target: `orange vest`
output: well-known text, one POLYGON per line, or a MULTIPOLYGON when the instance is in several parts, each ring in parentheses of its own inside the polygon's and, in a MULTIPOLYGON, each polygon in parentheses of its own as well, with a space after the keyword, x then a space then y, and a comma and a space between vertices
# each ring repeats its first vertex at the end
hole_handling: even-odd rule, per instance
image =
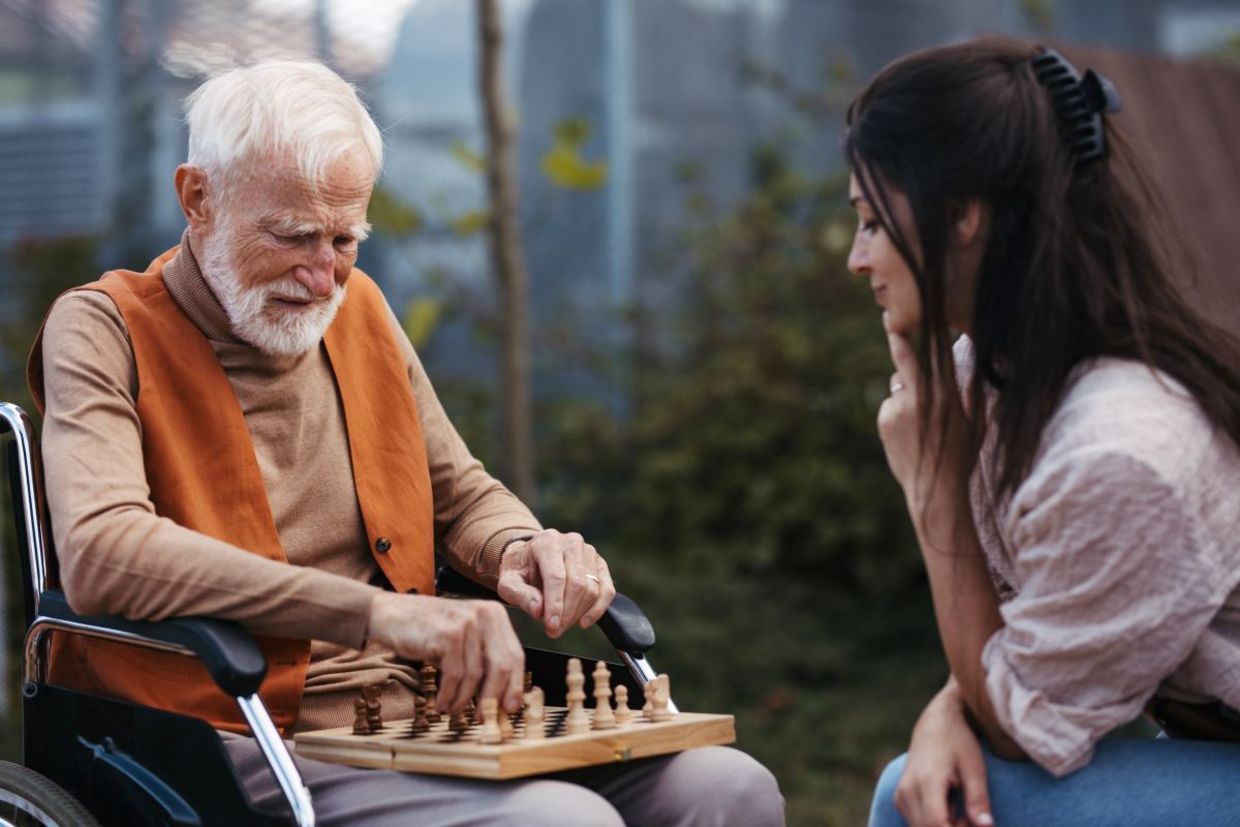
MULTIPOLYGON (((286 562, 245 419, 227 377, 206 338, 173 300, 162 281, 163 266, 179 252, 179 246, 156 259, 144 273, 112 271, 82 289, 102 291, 114 301, 123 318, 134 350, 145 469, 156 513, 181 525, 273 560, 286 562)), ((406 366, 392 331, 385 300, 372 280, 356 269, 349 278, 347 297, 323 339, 343 406, 356 491, 372 554, 395 590, 434 594, 433 507, 425 444, 406 366)), ((249 731, 235 701, 218 689, 198 659, 75 635, 56 634, 51 649, 48 680, 55 684, 206 719, 215 727, 241 733, 249 731)), ((287 735, 297 717, 309 658, 309 641, 256 636, 269 666, 260 694, 278 728, 287 735)), ((29 362, 29 384, 41 414, 44 404, 40 332, 29 362)))

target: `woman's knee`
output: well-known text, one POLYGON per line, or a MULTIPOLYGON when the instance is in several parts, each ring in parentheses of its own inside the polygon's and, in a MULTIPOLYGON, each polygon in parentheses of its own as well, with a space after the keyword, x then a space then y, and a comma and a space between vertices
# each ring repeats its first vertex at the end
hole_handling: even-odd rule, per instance
POLYGON ((903 774, 907 755, 900 756, 889 763, 881 774, 875 789, 870 816, 869 827, 906 827, 906 822, 895 805, 895 793, 903 774))
POLYGON ((613 806, 599 794, 578 785, 562 781, 541 780, 524 783, 504 797, 492 814, 488 814, 487 824, 519 826, 537 825, 548 827, 624 827, 623 820, 613 806))
POLYGON ((676 822, 705 825, 742 824, 758 827, 777 827, 784 824, 784 801, 776 779, 766 767, 744 752, 726 747, 704 747, 677 755, 663 776, 662 785, 675 788, 683 800, 693 802, 693 818, 676 822))

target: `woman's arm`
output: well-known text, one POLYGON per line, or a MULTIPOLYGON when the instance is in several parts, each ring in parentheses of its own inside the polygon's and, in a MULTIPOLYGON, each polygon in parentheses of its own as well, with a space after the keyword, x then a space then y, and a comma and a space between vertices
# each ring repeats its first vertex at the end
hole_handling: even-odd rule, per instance
POLYGON ((982 666, 982 652, 988 640, 1003 625, 998 602, 973 521, 967 493, 967 477, 958 466, 956 441, 964 439, 965 414, 957 396, 942 400, 930 422, 923 442, 918 419, 920 393, 918 364, 913 350, 905 335, 888 331, 889 345, 896 371, 892 378, 892 393, 881 405, 877 423, 891 470, 903 489, 928 574, 940 636, 960 695, 996 754, 1013 760, 1026 755, 999 723, 985 689, 986 674, 982 666))

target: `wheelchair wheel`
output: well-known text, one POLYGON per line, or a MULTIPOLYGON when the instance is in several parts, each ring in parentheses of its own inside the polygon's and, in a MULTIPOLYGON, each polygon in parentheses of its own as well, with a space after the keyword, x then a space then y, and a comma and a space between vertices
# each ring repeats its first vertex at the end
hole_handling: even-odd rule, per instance
POLYGON ((44 827, 99 827, 99 823, 79 802, 63 789, 45 777, 25 767, 0 760, 0 825, 7 827, 33 827, 38 824, 44 827))

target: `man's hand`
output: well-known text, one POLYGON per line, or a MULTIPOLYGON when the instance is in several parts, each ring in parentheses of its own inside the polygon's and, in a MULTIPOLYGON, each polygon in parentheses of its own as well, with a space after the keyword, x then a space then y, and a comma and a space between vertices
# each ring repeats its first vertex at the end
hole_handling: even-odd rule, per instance
POLYGON ((904 772, 895 794, 895 804, 911 827, 991 827, 993 823, 988 796, 985 763, 980 743, 966 720, 963 701, 953 678, 925 709, 914 728, 904 772), (960 791, 964 804, 964 813, 955 814, 948 795, 954 789, 960 791))
POLYGON ((542 620, 548 637, 557 638, 575 623, 585 629, 599 619, 613 600, 616 592, 607 564, 594 548, 577 533, 563 534, 555 530, 544 530, 528 540, 512 542, 505 550, 501 561, 497 592, 504 601, 525 611, 533 618, 542 620))
POLYGON ((520 710, 524 671, 524 651, 512 627, 505 607, 494 601, 463 600, 382 592, 371 602, 369 639, 389 648, 404 659, 428 661, 437 665, 440 671, 437 707, 442 712, 461 712, 471 698, 496 698, 507 712, 520 710))

